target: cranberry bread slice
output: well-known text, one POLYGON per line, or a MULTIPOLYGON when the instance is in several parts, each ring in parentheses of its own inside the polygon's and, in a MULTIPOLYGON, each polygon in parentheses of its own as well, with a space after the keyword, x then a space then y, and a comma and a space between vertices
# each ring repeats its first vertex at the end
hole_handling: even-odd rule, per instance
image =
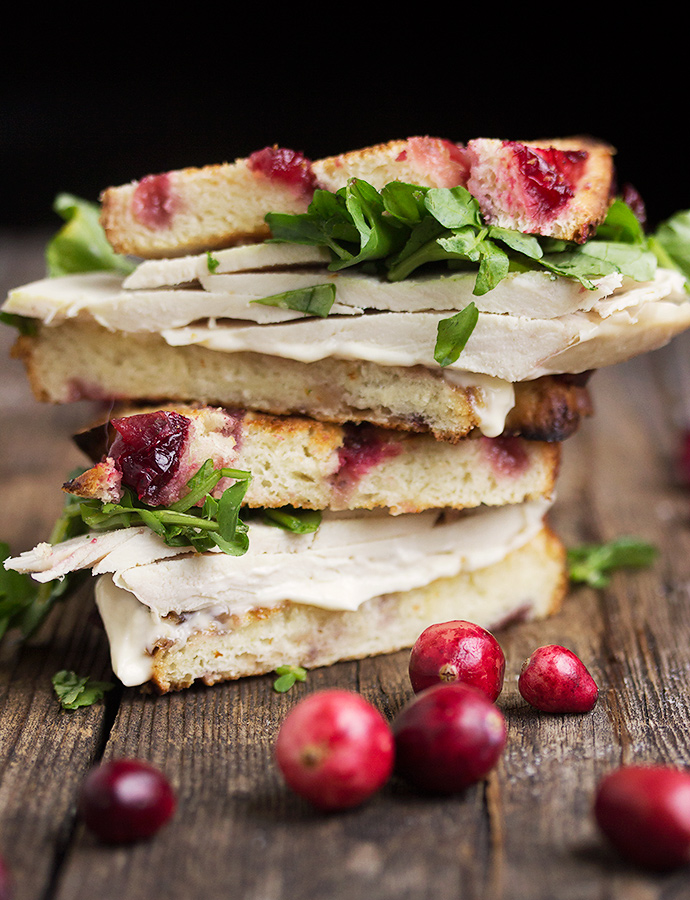
POLYGON ((270 235, 263 216, 271 210, 293 213, 305 212, 313 194, 314 180, 310 162, 302 154, 282 148, 267 148, 246 158, 240 158, 231 163, 187 168, 151 175, 125 185, 106 189, 101 196, 101 222, 109 242, 116 252, 147 258, 163 258, 216 249, 244 242, 262 240, 270 235))
POLYGON ((466 186, 478 192, 478 199, 487 219, 526 231, 579 240, 593 232, 608 207, 613 176, 612 147, 594 140, 574 138, 528 143, 480 139, 464 144, 429 136, 412 136, 312 161, 300 153, 280 147, 267 148, 229 163, 170 171, 106 189, 102 194, 102 224, 109 241, 117 252, 148 258, 174 257, 265 239, 269 234, 264 218, 267 212, 304 213, 317 186, 334 192, 354 177, 363 178, 379 189, 394 180, 434 187, 466 186))
MULTIPOLYGON (((97 464, 65 485, 65 491, 79 496, 117 502, 127 486, 148 504, 167 506, 185 496, 187 482, 208 458, 217 466, 250 471, 253 476, 244 501, 248 507, 297 507, 322 510, 388 509, 395 514, 442 508, 458 509, 512 504, 553 495, 560 462, 560 444, 530 441, 515 437, 467 438, 454 444, 436 441, 432 436, 383 429, 367 424, 341 426, 296 416, 276 417, 245 410, 179 406, 136 411, 110 420, 114 437, 97 464)), ((101 424, 76 440, 95 459, 106 430, 101 424)), ((230 483, 222 480, 218 492, 230 483)))
POLYGON ((612 198, 612 187, 614 179, 613 149, 605 143, 586 138, 569 138, 532 143, 523 143, 490 139, 478 139, 468 142, 469 170, 467 188, 476 198, 488 223, 514 230, 582 243, 590 237, 605 217, 612 198))

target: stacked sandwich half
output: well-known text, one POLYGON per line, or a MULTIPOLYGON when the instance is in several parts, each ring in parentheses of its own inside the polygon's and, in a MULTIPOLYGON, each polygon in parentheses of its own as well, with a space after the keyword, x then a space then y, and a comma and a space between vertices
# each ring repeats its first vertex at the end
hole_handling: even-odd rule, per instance
POLYGON ((268 148, 232 163, 166 173, 103 192, 100 221, 113 253, 112 270, 61 274, 12 290, 3 310, 31 323, 16 343, 37 398, 58 404, 84 398, 112 403, 108 416, 76 437, 92 464, 63 487, 77 502, 86 533, 54 545, 44 543, 5 564, 45 582, 88 568, 96 577, 96 600, 109 638, 114 671, 128 686, 150 682, 163 691, 273 671, 281 665, 317 666, 408 647, 431 622, 465 617, 493 629, 516 619, 543 618, 559 608, 567 585, 564 547, 548 525, 563 443, 592 411, 586 381, 593 370, 660 346, 690 324, 684 277, 652 248, 630 206, 614 196, 613 149, 601 142, 578 138, 531 143, 479 139, 463 144, 417 136, 314 162, 282 148, 268 148))

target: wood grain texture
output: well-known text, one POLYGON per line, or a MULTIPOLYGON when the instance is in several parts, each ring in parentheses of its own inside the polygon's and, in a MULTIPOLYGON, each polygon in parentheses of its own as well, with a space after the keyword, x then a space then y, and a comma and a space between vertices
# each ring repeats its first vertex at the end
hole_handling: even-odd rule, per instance
MULTIPOLYGON (((690 343, 682 338, 661 352, 597 374, 592 382, 597 412, 566 445, 553 522, 567 543, 608 540, 628 533, 653 542, 661 552, 650 570, 617 572, 605 590, 573 587, 562 611, 546 623, 517 625, 499 635, 507 657, 507 682, 499 701, 508 721, 509 741, 501 761, 489 778, 460 796, 440 799, 418 795, 396 779, 362 808, 340 815, 318 814, 285 787, 273 762, 273 742, 286 712, 308 692, 333 685, 358 690, 391 719, 411 697, 405 652, 316 671, 288 694, 274 693, 270 676, 160 697, 121 687, 91 708, 66 713, 56 704, 49 678, 61 667, 102 678, 111 678, 106 644, 88 588, 58 607, 31 645, 21 648, 6 642, 0 649, 0 848, 16 876, 16 900, 135 900, 154 897, 170 900, 326 900, 427 900, 667 900, 690 897, 690 872, 648 875, 620 862, 597 834, 590 811, 598 778, 622 762, 653 760, 690 765, 690 489, 679 480, 675 457, 690 398, 684 367, 690 343), (146 758, 167 772, 179 795, 175 818, 151 841, 125 849, 101 846, 76 819, 74 807, 79 781, 95 760, 124 756, 146 758), (584 658, 602 689, 593 713, 581 716, 548 716, 529 709, 517 692, 517 675, 522 661, 538 644, 565 643, 584 658)), ((89 418, 89 408, 49 408, 33 402, 18 364, 8 358, 12 332, 1 328, 0 481, 5 512, 1 536, 18 552, 45 538, 62 502, 59 485, 79 458, 69 435, 89 418)), ((2 290, 42 275, 42 237, 6 237, 0 245, 2 290)))

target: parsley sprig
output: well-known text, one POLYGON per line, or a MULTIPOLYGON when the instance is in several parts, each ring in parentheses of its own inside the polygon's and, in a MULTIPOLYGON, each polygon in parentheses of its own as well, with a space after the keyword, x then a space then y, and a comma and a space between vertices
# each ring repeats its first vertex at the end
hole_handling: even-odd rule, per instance
POLYGON ((291 689, 297 681, 304 682, 307 676, 307 670, 300 666, 284 665, 277 668, 275 674, 278 676, 273 683, 273 689, 279 693, 285 693, 291 689))
POLYGON ((632 537, 622 537, 609 542, 598 544, 586 544, 568 549, 567 556, 569 575, 571 582, 583 583, 596 588, 606 587, 610 582, 611 572, 621 568, 643 568, 652 564, 657 555, 657 550, 653 545, 632 537))
POLYGON ((90 706, 104 697, 105 693, 115 686, 111 683, 92 679, 88 676, 80 676, 72 670, 61 670, 52 677, 52 684, 56 695, 63 709, 72 710, 82 707, 90 706))
POLYGON ((658 259, 630 208, 620 199, 614 200, 606 220, 593 238, 582 244, 531 235, 485 223, 477 200, 464 187, 432 188, 391 181, 379 191, 363 179, 354 179, 336 192, 317 190, 305 214, 270 213, 265 217, 272 234, 271 240, 321 246, 330 250, 332 272, 358 265, 391 281, 400 281, 430 263, 444 263, 453 268, 476 271, 474 295, 481 295, 491 290, 512 271, 539 270, 575 279, 588 289, 595 288, 594 280, 617 271, 640 281, 653 277, 658 259))

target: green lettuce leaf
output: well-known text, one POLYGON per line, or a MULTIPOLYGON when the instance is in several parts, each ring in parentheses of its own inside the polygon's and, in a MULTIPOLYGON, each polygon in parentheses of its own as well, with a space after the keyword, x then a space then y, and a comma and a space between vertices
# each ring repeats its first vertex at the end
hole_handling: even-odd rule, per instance
POLYGON ((264 522, 273 526, 280 527, 297 534, 306 534, 316 532, 321 524, 322 514, 321 510, 297 509, 288 506, 274 509, 266 508, 262 510, 264 522))
MULTIPOLYGON (((39 584, 27 574, 4 569, 3 562, 11 556, 9 545, 3 542, 0 546, 0 640, 10 630, 17 630, 23 641, 35 633, 57 601, 64 599, 86 579, 86 573, 82 571, 71 573, 63 578, 39 584)), ((80 504, 76 498, 68 494, 61 514, 54 525, 48 540, 53 545, 86 532, 80 513, 80 504)), ((70 477, 75 477, 79 472, 73 472, 70 477)))
POLYGON ((263 298, 250 301, 250 303, 254 303, 298 311, 320 317, 327 317, 333 305, 336 295, 336 289, 334 284, 320 284, 304 288, 299 288, 263 298))
POLYGON ((434 354, 434 358, 439 365, 444 367, 455 362, 464 348, 477 323, 479 314, 475 304, 471 303, 457 314, 440 321, 437 327, 437 339, 434 354))
POLYGON ((65 223, 47 245, 45 254, 48 273, 50 277, 96 271, 112 271, 125 276, 135 268, 135 264, 126 257, 115 253, 107 240, 99 220, 100 212, 99 206, 67 193, 62 193, 57 196, 54 202, 54 211, 64 219, 65 223))

